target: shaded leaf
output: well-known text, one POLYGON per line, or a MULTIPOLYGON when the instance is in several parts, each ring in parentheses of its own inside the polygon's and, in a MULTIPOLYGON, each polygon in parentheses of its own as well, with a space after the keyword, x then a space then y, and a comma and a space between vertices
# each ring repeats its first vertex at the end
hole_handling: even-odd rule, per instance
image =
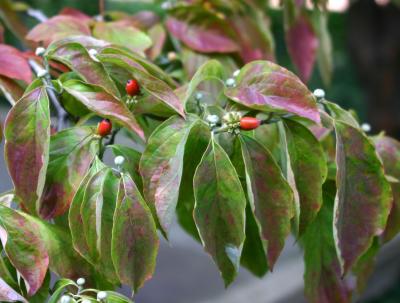
POLYGON ((116 121, 138 134, 141 138, 145 138, 143 132, 129 108, 121 101, 97 85, 88 84, 78 80, 70 80, 62 84, 63 88, 71 95, 87 107, 91 111, 99 115, 116 121))
POLYGON ((77 35, 90 35, 90 30, 88 24, 81 18, 68 15, 59 15, 51 18, 37 25, 27 34, 26 39, 31 40, 37 42, 43 42, 47 45, 54 41, 59 40, 66 37, 77 35))
POLYGON ((336 141, 336 160, 337 170, 336 181, 338 189, 335 201, 334 216, 334 232, 335 242, 340 260, 343 274, 347 272, 350 268, 371 245, 374 237, 382 234, 386 225, 392 201, 392 195, 390 185, 385 176, 381 162, 378 158, 374 147, 367 137, 359 130, 343 122, 335 121, 336 141))
POLYGON ((206 151, 201 161, 196 170, 194 180, 195 205, 194 212, 194 217, 201 239, 206 251, 212 256, 220 271, 224 280, 225 285, 229 285, 234 279, 237 273, 240 261, 241 254, 245 237, 245 217, 246 199, 237 174, 228 156, 220 145, 212 138, 206 151))
POLYGON ((245 135, 240 136, 242 149, 242 153, 245 165, 247 190, 249 201, 257 223, 268 259, 268 264, 272 271, 275 263, 284 246, 286 237, 290 234, 290 220, 294 216, 293 195, 291 188, 284 178, 281 171, 269 151, 254 139, 245 135))
POLYGON ((143 190, 146 200, 151 206, 157 217, 162 229, 166 236, 173 219, 178 199, 179 190, 182 176, 185 145, 191 130, 199 121, 197 117, 193 116, 188 116, 187 121, 177 116, 173 116, 157 128, 150 137, 147 145, 140 162, 140 170, 143 180, 143 190))
POLYGON ((27 93, 10 111, 5 122, 5 155, 8 168, 15 187, 15 194, 20 197, 25 208, 32 214, 36 214, 39 206, 39 201, 42 195, 49 156, 50 128, 50 119, 49 102, 46 91, 43 87, 39 87, 27 93))
POLYGON ((299 230, 299 235, 301 235, 316 216, 322 204, 322 186, 327 176, 327 166, 324 151, 320 143, 306 127, 299 123, 289 120, 285 120, 287 146, 291 164, 291 168, 293 172, 297 191, 299 195, 300 207, 299 230))
POLYGON ((0 66, 2 67, 0 70, 0 75, 2 75, 12 79, 22 80, 29 84, 32 80, 32 73, 29 64, 27 60, 21 52, 17 49, 11 46, 3 44, 0 44, 0 66))
POLYGON ((203 27, 201 24, 191 23, 186 20, 181 20, 173 17, 169 17, 166 22, 167 29, 174 37, 180 40, 189 47, 196 51, 208 53, 227 53, 239 51, 239 48, 235 41, 225 33, 221 26, 214 24, 209 24, 203 27))
POLYGON ((26 303, 29 302, 12 288, 1 278, 0 279, 0 298, 1 302, 22 302, 26 303))
POLYGON ((271 62, 265 61, 255 61, 244 66, 236 79, 237 85, 234 87, 225 89, 225 94, 234 101, 251 108, 267 112, 286 113, 292 113, 318 123, 320 122, 320 118, 315 98, 311 92, 307 88, 293 73, 271 62))
POLYGON ((67 129, 60 132, 51 137, 50 148, 50 158, 47 173, 43 197, 41 204, 40 213, 43 218, 52 218, 62 214, 67 211, 80 184, 99 150, 99 143, 92 128, 88 127, 74 127, 76 128, 67 129))
POLYGON ((329 182, 324 184, 323 195, 324 202, 322 207, 315 219, 306 230, 301 240, 304 250, 305 274, 304 272, 305 294, 310 303, 350 302, 351 293, 346 281, 342 279, 339 261, 337 257, 334 243, 332 226, 333 216, 333 208, 335 196, 335 186, 334 182, 329 182))
POLYGON ((159 244, 156 230, 156 226, 149 209, 133 181, 127 174, 122 174, 118 196, 116 209, 114 215, 114 225, 112 231, 112 258, 115 269, 122 283, 133 286, 135 292, 143 285, 146 280, 150 279, 154 271, 157 253, 159 244))
POLYGON ((17 82, 6 77, 0 76, 0 90, 7 100, 13 107, 17 101, 21 98, 24 92, 22 88, 22 87, 19 86, 17 82))

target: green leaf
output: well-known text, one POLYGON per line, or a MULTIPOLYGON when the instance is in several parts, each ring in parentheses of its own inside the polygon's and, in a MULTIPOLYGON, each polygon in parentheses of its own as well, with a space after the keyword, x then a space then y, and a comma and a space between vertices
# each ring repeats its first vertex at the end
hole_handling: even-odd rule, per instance
POLYGON ((114 65, 127 71, 137 80, 143 89, 153 96, 165 103, 169 107, 184 118, 185 115, 182 104, 174 92, 166 83, 154 76, 143 70, 142 66, 132 59, 126 56, 116 54, 100 53, 99 58, 103 63, 108 64, 114 65))
POLYGON ((185 231, 186 231, 196 239, 200 241, 200 238, 193 217, 193 213, 195 202, 193 184, 193 180, 196 169, 201 160, 202 156, 207 148, 211 135, 209 127, 206 123, 199 121, 191 128, 184 148, 183 167, 182 175, 179 190, 179 197, 177 207, 176 209, 178 221, 185 231))
POLYGON ((186 104, 189 99, 193 94, 201 82, 208 80, 217 80, 221 82, 226 77, 223 66, 219 61, 215 60, 210 60, 205 63, 199 67, 195 74, 192 78, 188 85, 182 104, 186 104))
POLYGON ((234 101, 238 103, 254 109, 267 112, 282 113, 291 113, 296 115, 318 123, 320 122, 320 117, 316 101, 314 96, 300 80, 296 75, 274 63, 267 61, 253 61, 242 68, 240 73, 236 79, 236 87, 225 88, 225 95, 234 101))
POLYGON ((0 301, 3 302, 20 302, 27 303, 29 302, 12 288, 0 277, 0 301))
POLYGON ((300 206, 299 231, 300 236, 316 216, 322 204, 322 186, 327 176, 327 166, 324 151, 320 143, 308 129, 301 124, 291 120, 285 120, 287 146, 291 164, 291 168, 293 172, 297 191, 299 196, 300 206))
POLYGON ((145 199, 151 206, 157 217, 162 229, 166 236, 172 222, 178 200, 178 195, 182 176, 185 145, 191 130, 200 120, 196 117, 191 115, 185 120, 178 116, 174 116, 167 120, 154 131, 149 140, 140 162, 140 170, 143 180, 143 188, 145 199))
POLYGON ((43 218, 51 218, 63 214, 68 210, 74 196, 80 184, 99 150, 99 141, 95 136, 94 130, 89 127, 75 127, 59 132, 51 137, 50 148, 50 158, 47 173, 43 197, 41 204, 40 213, 43 218))
POLYGON ((120 45, 128 48, 133 51, 138 52, 142 52, 147 49, 152 45, 151 39, 143 32, 132 26, 127 25, 125 22, 97 22, 94 26, 93 31, 93 35, 97 38, 110 42, 113 44, 120 45))
POLYGON ((114 268, 112 264, 110 240, 112 236, 113 216, 115 210, 119 183, 118 178, 114 176, 111 168, 104 168, 91 177, 86 186, 80 210, 83 226, 83 231, 85 235, 88 249, 89 261, 106 277, 108 281, 118 283, 114 268))
POLYGON ((41 239, 38 226, 35 222, 26 220, 25 217, 10 208, 0 205, 0 239, 7 256, 13 265, 26 282, 28 294, 30 296, 34 295, 40 288, 45 278, 49 263, 49 256, 45 245, 41 239))
POLYGON ((85 235, 82 231, 83 219, 81 213, 81 207, 83 200, 87 184, 92 177, 98 172, 106 167, 101 161, 98 157, 96 157, 81 183, 75 194, 70 206, 68 218, 72 241, 74 249, 87 260, 90 260, 89 253, 89 248, 86 239, 85 235))
POLYGON ((99 115, 116 121, 136 133, 142 138, 144 138, 143 132, 129 108, 123 102, 107 92, 99 86, 88 84, 78 80, 71 80, 64 82, 62 87, 71 95, 73 96, 90 110, 99 115))
POLYGON ((116 292, 112 291, 107 291, 107 302, 110 303, 133 303, 133 301, 126 297, 116 292))
POLYGON ((118 276, 122 283, 132 286, 135 292, 150 278, 154 272, 159 243, 155 223, 152 217, 151 212, 130 176, 122 173, 116 208, 114 215, 114 223, 112 231, 111 251, 113 263, 118 276))
POLYGON ((54 286, 53 294, 52 295, 49 299, 48 303, 58 303, 66 288, 69 287, 73 286, 77 289, 78 289, 78 285, 73 281, 69 279, 59 279, 54 286))
POLYGON ((136 150, 126 146, 116 144, 107 146, 112 149, 114 156, 123 156, 125 160, 121 167, 123 171, 128 172, 134 181, 140 191, 142 191, 143 186, 141 177, 139 169, 139 165, 142 154, 136 150))
POLYGON ((6 138, 5 151, 6 162, 15 187, 15 194, 20 197, 24 207, 32 214, 36 214, 39 206, 39 201, 42 195, 49 156, 50 128, 50 119, 49 102, 45 88, 39 87, 26 94, 9 112, 5 125, 5 140, 6 138))
POLYGON ((206 151, 201 161, 196 170, 194 180, 195 205, 194 212, 194 217, 201 239, 206 251, 212 256, 220 271, 224 280, 225 285, 229 285, 234 279, 237 273, 240 261, 240 258, 245 238, 245 218, 246 198, 237 174, 228 156, 221 146, 212 138, 206 151))
POLYGON ((254 139, 245 135, 240 136, 242 149, 242 153, 245 165, 247 190, 249 201, 257 222, 263 244, 267 253, 269 267, 272 269, 285 244, 285 240, 290 232, 290 221, 294 215, 293 198, 293 194, 291 188, 284 178, 280 169, 270 153, 259 143, 254 139))
POLYGON ((306 230, 301 240, 304 250, 305 274, 304 272, 305 295, 311 303, 330 302, 349 302, 350 298, 350 290, 345 280, 342 279, 341 274, 340 265, 337 257, 334 243, 332 226, 333 216, 333 208, 335 196, 335 183, 331 181, 324 184, 323 193, 324 202, 322 207, 315 219, 306 230))
POLYGON ((100 86, 106 90, 109 93, 116 97, 121 96, 117 88, 105 69, 102 63, 95 61, 89 54, 87 50, 80 43, 70 42, 67 41, 63 44, 57 44, 57 47, 49 46, 50 50, 47 53, 47 58, 61 62, 80 75, 86 82, 100 86))
POLYGON ((337 168, 336 183, 338 188, 335 201, 334 216, 334 232, 335 242, 343 273, 346 273, 359 258, 371 245, 374 237, 383 234, 393 199, 389 182, 386 179, 382 165, 370 140, 359 130, 349 125, 339 121, 335 121, 336 141, 336 162, 337 168))
POLYGON ((347 111, 342 108, 337 104, 325 100, 324 103, 328 109, 331 115, 334 119, 348 124, 355 128, 360 128, 358 121, 355 118, 351 113, 352 112, 347 111))

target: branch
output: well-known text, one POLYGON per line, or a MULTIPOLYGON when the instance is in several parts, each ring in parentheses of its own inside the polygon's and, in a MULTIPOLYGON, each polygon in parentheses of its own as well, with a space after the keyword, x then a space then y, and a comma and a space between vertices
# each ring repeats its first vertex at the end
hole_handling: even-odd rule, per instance
POLYGON ((43 69, 35 60, 29 59, 29 63, 32 69, 35 73, 37 77, 41 78, 44 85, 45 85, 47 93, 51 102, 54 107, 56 111, 57 117, 57 131, 62 130, 65 126, 66 119, 68 115, 62 106, 56 94, 56 90, 53 85, 49 75, 48 70, 43 69), (46 73, 44 77, 42 73, 45 71, 46 73))

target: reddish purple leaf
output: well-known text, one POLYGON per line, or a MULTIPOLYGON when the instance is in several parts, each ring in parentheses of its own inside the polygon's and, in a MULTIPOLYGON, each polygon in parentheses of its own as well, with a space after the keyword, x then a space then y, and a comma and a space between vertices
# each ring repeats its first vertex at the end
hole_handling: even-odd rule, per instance
POLYGON ((86 21, 90 21, 91 19, 92 18, 81 11, 71 7, 64 7, 59 13, 59 15, 70 16, 78 18, 81 20, 86 21))
POLYGON ((78 35, 90 35, 91 33, 88 25, 85 19, 78 17, 67 15, 58 15, 60 16, 55 16, 42 23, 41 23, 36 26, 27 34, 26 38, 33 41, 38 42, 43 42, 47 45, 54 41, 71 36, 78 35))
POLYGON ((227 88, 225 91, 226 96, 236 102, 251 108, 267 112, 284 113, 292 113, 318 123, 320 122, 320 117, 316 101, 314 96, 300 80, 296 75, 274 63, 267 61, 254 61, 244 66, 236 80, 237 82, 235 87, 227 88))
POLYGON ((0 74, 9 78, 20 80, 22 80, 28 83, 32 82, 32 73, 28 62, 22 53, 18 50, 13 47, 4 44, 0 44, 0 74))
POLYGON ((167 20, 166 25, 168 30, 173 36, 181 41, 194 50, 207 53, 224 53, 237 52, 239 48, 235 41, 228 36, 220 27, 216 25, 204 27, 198 24, 191 24, 186 21, 179 20, 170 16, 167 20))
POLYGON ((50 127, 50 119, 49 102, 45 88, 39 87, 29 92, 10 110, 5 123, 5 137, 6 141, 5 150, 5 155, 8 168, 15 187, 15 193, 21 200, 24 206, 31 214, 36 215, 38 208, 38 203, 42 193, 44 185, 49 155, 50 127))
POLYGON ((41 239, 39 231, 39 226, 34 221, 28 220, 21 214, 7 207, 0 205, 0 240, 5 249, 6 254, 13 265, 18 271, 27 283, 28 287, 28 295, 31 296, 39 290, 44 280, 49 264, 49 257, 45 245, 41 239))
POLYGON ((306 16, 300 15, 296 21, 288 28, 286 34, 286 38, 288 50, 294 64, 299 72, 300 78, 306 82, 311 76, 315 61, 318 45, 318 39, 313 29, 312 25, 309 21, 306 16))
POLYGON ((334 216, 334 232, 335 242, 340 260, 343 274, 347 272, 368 249, 371 245, 374 237, 383 234, 393 199, 390 185, 385 176, 382 164, 378 157, 375 149, 370 140, 359 130, 343 122, 335 121, 336 141, 336 160, 337 170, 336 181, 338 189, 335 201, 334 216))

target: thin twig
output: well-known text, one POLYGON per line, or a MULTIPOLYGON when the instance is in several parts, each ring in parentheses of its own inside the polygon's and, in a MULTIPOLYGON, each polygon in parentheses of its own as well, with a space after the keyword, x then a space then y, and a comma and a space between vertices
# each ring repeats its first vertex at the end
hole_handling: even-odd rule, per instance
MULTIPOLYGON (((46 90, 50 100, 56 111, 57 117, 57 131, 58 131, 62 130, 65 126, 66 119, 68 115, 67 113, 61 105, 61 104, 56 94, 56 90, 53 85, 48 72, 48 67, 46 68, 47 72, 47 76, 42 77, 42 81, 44 84, 46 88, 46 90)), ((32 69, 38 77, 39 74, 43 69, 37 62, 31 59, 30 58, 29 63, 32 69)))

